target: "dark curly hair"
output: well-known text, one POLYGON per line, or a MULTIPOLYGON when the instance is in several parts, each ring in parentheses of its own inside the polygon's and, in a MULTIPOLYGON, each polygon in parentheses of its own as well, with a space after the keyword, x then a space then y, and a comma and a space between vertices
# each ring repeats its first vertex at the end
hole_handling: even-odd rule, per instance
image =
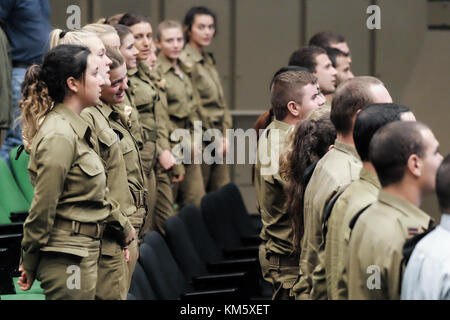
POLYGON ((290 141, 288 148, 281 158, 280 173, 286 181, 285 187, 286 199, 286 211, 290 218, 293 231, 293 246, 295 252, 300 253, 301 247, 301 241, 304 231, 303 208, 303 198, 306 185, 304 179, 305 170, 314 163, 318 161, 328 150, 336 138, 336 131, 329 117, 329 109, 323 108, 318 108, 308 118, 299 122, 296 126, 290 137, 287 137, 287 141, 290 141))

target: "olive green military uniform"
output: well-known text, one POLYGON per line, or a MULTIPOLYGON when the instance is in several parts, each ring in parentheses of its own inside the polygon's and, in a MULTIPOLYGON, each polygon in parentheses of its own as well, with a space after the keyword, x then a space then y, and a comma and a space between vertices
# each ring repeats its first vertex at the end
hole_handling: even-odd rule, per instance
MULTIPOLYGON (((133 198, 136 211, 128 218, 138 234, 147 216, 147 210, 146 212, 148 194, 145 188, 145 175, 143 171, 138 144, 130 132, 133 125, 139 125, 139 123, 131 120, 131 115, 129 118, 124 112, 124 105, 112 106, 115 121, 111 121, 111 126, 118 135, 120 148, 121 149, 126 169, 129 189, 133 198)), ((130 254, 130 260, 128 263, 128 271, 129 276, 128 280, 127 293, 138 257, 138 242, 136 238, 128 247, 130 254)))
POLYGON ((380 190, 378 201, 371 205, 357 220, 350 237, 348 265, 348 289, 349 299, 381 300, 386 299, 392 300, 400 298, 401 280, 404 269, 402 262, 403 255, 402 250, 406 240, 429 228, 432 223, 431 217, 408 201, 390 193, 380 190))
MULTIPOLYGON (((158 160, 156 167, 156 184, 157 196, 152 224, 152 230, 158 230, 161 234, 165 234, 164 224, 167 218, 175 213, 174 206, 174 200, 172 186, 172 177, 181 173, 178 165, 176 165, 166 172, 158 160)), ((168 112, 168 108, 165 79, 164 81, 157 70, 152 70, 149 75, 152 82, 155 86, 157 90, 159 98, 155 106, 155 117, 157 125, 157 144, 158 156, 165 150, 171 151, 169 139, 169 133, 168 126, 170 122, 168 112)))
MULTIPOLYGON (((289 292, 297 277, 298 271, 299 259, 298 255, 292 254, 293 250, 293 233, 291 223, 288 215, 285 210, 285 205, 286 199, 284 190, 285 180, 280 176, 277 163, 280 155, 284 152, 286 145, 285 137, 287 133, 293 126, 277 120, 273 120, 261 135, 258 144, 258 155, 264 154, 271 158, 270 167, 274 170, 269 170, 269 165, 262 164, 262 159, 258 157, 255 169, 255 184, 257 196, 257 205, 262 218, 263 226, 261 233, 261 237, 265 242, 265 257, 269 262, 268 271, 272 279, 272 283, 274 288, 274 294, 273 299, 289 299, 289 292), (268 171, 272 171, 267 175, 268 171)), ((261 265, 263 273, 266 267, 264 259, 261 265)))
POLYGON ((157 195, 155 169, 159 148, 157 151, 157 128, 155 116, 155 105, 159 98, 157 90, 155 86, 150 79, 148 66, 139 61, 137 68, 130 69, 127 71, 129 82, 129 87, 127 91, 128 99, 132 101, 138 112, 139 118, 138 120, 143 130, 132 133, 139 143, 139 132, 142 136, 142 142, 141 157, 146 180, 148 193, 147 202, 148 215, 138 237, 142 240, 144 236, 152 227, 152 223, 157 195))
MULTIPOLYGON (((169 116, 168 126, 169 136, 177 129, 184 129, 188 130, 191 137, 191 143, 194 136, 194 121, 201 121, 198 111, 199 100, 198 96, 194 90, 188 74, 183 71, 181 66, 178 74, 167 58, 161 52, 158 57, 158 62, 157 67, 159 72, 165 80, 165 84, 168 107, 168 118, 169 116)), ((193 204, 200 207, 200 202, 205 193, 205 189, 203 183, 202 173, 200 164, 195 164, 193 158, 189 157, 191 163, 179 164, 180 172, 185 175, 184 179, 175 186, 174 190, 177 195, 175 198, 181 207, 187 204, 193 204)), ((172 148, 181 141, 175 138, 170 140, 172 148)), ((190 148, 194 148, 193 143, 190 148)), ((201 136, 201 127, 199 133, 201 136)))
POLYGON ((353 146, 335 140, 334 146, 317 164, 313 174, 305 190, 304 201, 304 233, 302 241, 302 248, 300 262, 299 274, 292 291, 297 299, 327 299, 327 291, 325 283, 325 275, 324 268, 317 268, 319 264, 324 265, 324 249, 322 246, 324 240, 322 230, 323 211, 329 200, 344 187, 353 181, 359 179, 359 175, 362 165, 356 150, 353 146))
MULTIPOLYGON (((100 243, 106 218, 110 221, 121 214, 115 201, 109 199, 105 170, 102 161, 92 148, 94 140, 90 138, 91 130, 85 121, 62 104, 57 104, 46 116, 38 132, 32 142, 28 168, 31 181, 34 186, 34 194, 28 217, 24 224, 24 234, 22 242, 22 262, 25 270, 35 275, 41 284, 47 299, 95 299, 97 276, 97 266, 100 250, 100 243)), ((118 231, 124 232, 123 221, 116 220, 118 231)))
MULTIPOLYGON (((101 101, 96 106, 84 109, 81 114, 82 118, 89 124, 93 131, 93 136, 97 138, 98 151, 100 156, 104 162, 107 176, 107 185, 111 193, 111 197, 119 203, 120 209, 123 214, 127 219, 131 230, 131 223, 128 218, 136 212, 136 207, 134 203, 133 198, 128 188, 127 179, 127 173, 123 157, 121 148, 119 144, 120 135, 113 129, 112 123, 116 121, 120 121, 118 113, 114 111, 108 104, 101 101)), ((102 239, 101 253, 98 270, 98 279, 96 297, 98 299, 106 300, 121 299, 125 301, 128 287, 128 268, 123 253, 123 239, 119 238, 115 235, 115 230, 107 225, 104 235, 102 239)))
POLYGON ((335 203, 327 224, 328 230, 326 237, 325 256, 326 285, 329 299, 336 300, 343 300, 348 299, 346 266, 346 262, 348 257, 348 246, 351 230, 349 225, 354 216, 377 200, 379 191, 381 187, 376 173, 368 170, 363 167, 360 173, 360 179, 351 183, 339 197, 335 203))
MULTIPOLYGON (((180 59, 185 67, 185 71, 189 72, 192 76, 192 84, 197 91, 201 100, 201 106, 199 110, 204 127, 220 130, 225 138, 227 128, 232 129, 232 119, 229 111, 226 105, 223 90, 212 54, 200 53, 190 45, 188 43, 180 56, 180 59)), ((226 164, 214 163, 209 165, 203 162, 202 167, 202 173, 206 192, 217 190, 224 185, 230 182, 230 177, 229 168, 226 164)))

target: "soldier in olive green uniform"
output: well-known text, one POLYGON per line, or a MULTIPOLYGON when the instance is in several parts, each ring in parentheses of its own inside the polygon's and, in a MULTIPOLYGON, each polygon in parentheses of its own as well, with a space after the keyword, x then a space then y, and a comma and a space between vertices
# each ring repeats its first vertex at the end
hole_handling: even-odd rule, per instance
MULTIPOLYGON (((189 41, 180 57, 180 59, 192 76, 192 84, 199 94, 202 106, 201 114, 204 127, 213 129, 217 129, 221 131, 223 136, 223 143, 225 150, 228 144, 226 140, 226 130, 232 128, 232 119, 229 111, 226 105, 223 90, 212 54, 204 52, 203 48, 209 45, 215 32, 215 15, 208 8, 202 7, 194 7, 189 10, 185 18, 185 28, 188 30, 186 34, 189 41), (205 25, 203 29, 198 28, 201 25, 205 25)), ((230 182, 229 169, 226 164, 215 163, 210 165, 203 162, 202 169, 204 184, 206 192, 213 191, 230 182)))
MULTIPOLYGON (((324 101, 320 95, 317 80, 311 73, 302 71, 287 71, 277 75, 274 80, 271 92, 272 108, 276 117, 261 135, 258 144, 258 156, 255 168, 255 185, 257 197, 257 206, 262 218, 263 226, 260 236, 265 243, 265 248, 260 248, 260 253, 269 261, 268 270, 274 290, 273 299, 289 299, 289 293, 298 273, 299 258, 298 254, 293 254, 293 232, 290 219, 286 211, 286 197, 284 189, 285 179, 279 174, 279 156, 285 151, 287 131, 292 129, 293 125, 302 119, 306 118, 311 111, 321 106, 324 101), (292 110, 292 105, 299 105, 298 109, 292 110), (269 164, 265 158, 270 160, 269 164)), ((260 263, 264 274, 266 270, 266 260, 261 258, 260 263)))
MULTIPOLYGON (((195 164, 192 155, 196 152, 195 148, 198 148, 197 152, 201 152, 201 146, 196 146, 192 143, 194 135, 194 121, 201 121, 198 114, 199 102, 199 98, 197 92, 193 90, 189 74, 183 71, 183 66, 177 56, 172 53, 175 49, 181 50, 184 42, 183 39, 182 27, 177 21, 164 21, 159 25, 156 39, 157 45, 161 50, 158 56, 157 67, 157 71, 164 78, 168 105, 168 121, 167 126, 169 130, 169 136, 177 129, 186 129, 191 136, 190 145, 191 154, 187 155, 180 155, 184 159, 189 158, 190 163, 186 163, 178 165, 185 178, 174 187, 175 198, 181 207, 187 204, 193 204, 200 207, 200 202, 205 193, 205 189, 202 182, 202 173, 200 164, 195 164), (169 29, 172 33, 165 32, 169 29), (170 58, 166 54, 171 54, 170 58)), ((180 142, 178 138, 170 139, 172 148, 180 142)), ((201 126, 197 135, 201 136, 201 126)))
POLYGON ((404 269, 402 250, 406 240, 426 230, 434 224, 429 216, 419 208, 422 200, 425 195, 434 191, 436 172, 443 158, 438 151, 439 144, 430 129, 421 123, 409 121, 398 121, 389 124, 379 130, 374 136, 370 145, 369 157, 376 170, 382 186, 377 201, 361 214, 354 226, 351 234, 348 253, 348 289, 349 299, 400 299, 401 282, 404 269))
POLYGON ((388 123, 400 120, 409 115, 413 115, 407 107, 389 103, 390 104, 374 104, 367 107, 363 108, 356 118, 353 135, 356 148, 360 157, 363 162, 363 167, 360 173, 360 179, 355 181, 349 185, 336 201, 326 224, 327 227, 325 247, 325 260, 326 282, 327 290, 329 299, 336 300, 347 299, 347 276, 345 267, 348 256, 348 245, 351 230, 349 225, 354 216, 369 206, 377 200, 379 191, 381 186, 377 176, 375 170, 369 161, 368 154, 370 141, 376 130, 388 123))
MULTIPOLYGON (((129 189, 136 208, 135 212, 128 216, 130 222, 138 235, 147 214, 146 209, 146 205, 147 192, 145 188, 145 176, 142 167, 138 144, 131 133, 133 131, 139 131, 140 127, 138 120, 132 118, 132 112, 136 110, 129 105, 124 104, 125 96, 125 91, 128 87, 127 70, 122 56, 118 50, 108 48, 106 54, 111 59, 110 74, 111 86, 107 87, 103 87, 101 98, 104 102, 111 106, 112 111, 109 118, 111 127, 118 137, 120 149, 122 153, 125 166, 129 189), (137 129, 132 126, 138 126, 137 129)), ((138 256, 138 249, 137 240, 134 240, 127 248, 129 251, 129 260, 127 266, 129 277, 124 291, 122 294, 126 295, 128 291, 131 278, 138 256)), ((131 198, 127 197, 128 201, 131 198)))
MULTIPOLYGON (((120 209, 127 221, 128 229, 133 228, 128 218, 136 212, 136 207, 127 183, 127 173, 119 141, 119 137, 112 127, 112 122, 119 120, 119 114, 103 101, 102 101, 94 107, 86 108, 81 114, 84 120, 89 124, 93 131, 93 137, 98 139, 95 148, 104 162, 107 176, 107 185, 111 193, 111 197, 119 203, 120 209)), ((123 251, 124 247, 123 239, 117 238, 115 234, 115 228, 107 225, 102 241, 101 252, 101 257, 99 262, 98 279, 96 298, 104 300, 122 299, 126 299, 126 289, 128 285, 128 269, 126 265, 123 251)))
POLYGON ((24 137, 25 149, 30 152, 29 172, 34 189, 34 195, 29 215, 25 221, 22 248, 21 276, 18 283, 24 291, 31 287, 35 275, 40 281, 47 299, 94 299, 97 285, 97 266, 105 220, 115 227, 118 237, 124 239, 130 232, 125 218, 119 210, 115 201, 109 198, 105 169, 99 156, 92 148, 95 142, 91 137, 91 129, 78 114, 85 106, 97 104, 100 85, 105 82, 96 72, 97 60, 85 47, 64 45, 54 48, 45 56, 42 68, 31 66, 24 81, 24 100, 21 106, 24 122, 24 137), (87 60, 87 66, 82 75, 78 74, 80 65, 87 60), (63 88, 69 75, 73 77, 69 88, 63 88), (44 115, 37 118, 35 110, 41 109, 44 115), (70 99, 63 94, 66 90, 70 91, 70 99), (47 92, 51 93, 51 101, 46 96, 47 92), (50 110, 53 100, 57 104, 50 110), (76 87, 86 89, 74 91, 76 87))
POLYGON ((336 90, 333 100, 330 117, 337 131, 337 138, 333 147, 317 164, 313 174, 305 190, 304 201, 304 222, 305 226, 302 244, 302 251, 300 259, 300 269, 298 278, 292 290, 297 299, 327 299, 327 294, 325 268, 325 247, 322 226, 324 210, 329 201, 347 185, 358 179, 362 164, 354 146, 352 130, 355 116, 359 110, 369 104, 376 102, 382 102, 391 103, 392 99, 381 81, 372 77, 357 77, 347 81, 336 90), (357 91, 358 95, 350 94, 357 91), (377 91, 377 96, 372 93, 377 91))

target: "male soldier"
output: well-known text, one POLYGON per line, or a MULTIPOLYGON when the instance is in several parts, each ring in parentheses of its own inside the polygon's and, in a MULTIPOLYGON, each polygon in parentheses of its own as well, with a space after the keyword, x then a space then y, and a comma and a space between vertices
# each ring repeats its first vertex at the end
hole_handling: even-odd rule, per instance
POLYGON ((341 35, 328 31, 323 31, 325 32, 320 32, 316 34, 310 39, 309 44, 311 46, 318 46, 324 48, 324 49, 328 47, 333 48, 339 49, 347 58, 350 64, 352 62, 350 50, 348 45, 346 42, 345 38, 341 35))
POLYGON ((403 277, 401 295, 401 299, 428 300, 450 300, 449 274, 448 267, 450 258, 448 249, 450 245, 450 155, 447 155, 440 165, 436 175, 436 191, 442 215, 440 225, 437 227, 418 242, 409 260, 403 277))
POLYGON ((348 243, 351 230, 348 225, 355 215, 377 200, 379 190, 381 186, 373 166, 370 162, 368 156, 370 140, 378 129, 388 123, 401 120, 405 121, 409 120, 414 121, 415 117, 408 107, 392 103, 386 104, 373 104, 363 108, 356 118, 353 134, 356 149, 363 163, 359 179, 351 183, 337 199, 332 209, 328 220, 324 222, 327 232, 323 234, 326 240, 325 245, 325 260, 326 282, 328 298, 333 300, 342 299, 347 299, 347 286, 345 264, 347 257, 348 243))
MULTIPOLYGON (((342 84, 337 90, 332 103, 330 118, 336 128, 337 136, 334 146, 317 164, 312 176, 305 190, 304 201, 304 231, 299 273, 296 283, 293 288, 293 293, 297 299, 327 299, 326 286, 320 286, 313 287, 313 276, 315 269, 324 257, 324 251, 321 245, 323 241, 322 227, 323 213, 325 207, 332 197, 352 181, 359 179, 359 175, 362 165, 354 146, 353 135, 354 122, 358 111, 362 108, 373 103, 391 103, 392 99, 381 81, 372 77, 364 76, 351 79, 342 84)), ((316 277, 323 277, 325 274, 317 274, 316 277)))
POLYGON ((434 192, 436 172, 443 158, 438 150, 439 144, 430 129, 422 123, 397 121, 389 124, 377 131, 370 144, 369 151, 369 158, 373 165, 379 178, 382 188, 379 193, 378 200, 362 213, 355 223, 350 237, 348 265, 348 289, 349 299, 400 299, 400 287, 403 268, 402 263, 402 250, 406 240, 429 228, 432 220, 426 213, 419 209, 424 195, 434 192))
POLYGON ((329 48, 329 46, 326 50, 328 56, 331 62, 333 67, 337 70, 336 79, 336 86, 339 86, 343 82, 348 79, 354 78, 353 74, 350 67, 350 63, 347 58, 347 57, 343 52, 338 49, 334 48, 329 48))
MULTIPOLYGON (((317 83, 317 78, 309 72, 301 71, 287 71, 276 75, 271 88, 271 105, 274 112, 275 118, 261 135, 258 145, 258 159, 255 168, 255 184, 257 195, 257 202, 263 223, 261 238, 266 241, 265 250, 265 256, 269 261, 269 271, 274 289, 273 299, 288 299, 290 290, 298 272, 298 257, 290 256, 293 250, 292 239, 292 227, 285 209, 285 196, 283 188, 285 182, 278 172, 278 160, 285 147, 285 136, 288 130, 300 120, 305 118, 311 111, 323 105, 324 101, 317 83), (270 164, 264 163, 263 156, 270 157, 270 164)), ((264 271, 263 260, 261 266, 264 271)))
POLYGON ((336 76, 337 72, 335 68, 333 67, 325 49, 314 46, 309 46, 293 52, 289 60, 289 65, 293 65, 308 68, 318 79, 318 83, 321 91, 327 100, 325 104, 327 107, 331 107, 331 101, 336 88, 336 76))

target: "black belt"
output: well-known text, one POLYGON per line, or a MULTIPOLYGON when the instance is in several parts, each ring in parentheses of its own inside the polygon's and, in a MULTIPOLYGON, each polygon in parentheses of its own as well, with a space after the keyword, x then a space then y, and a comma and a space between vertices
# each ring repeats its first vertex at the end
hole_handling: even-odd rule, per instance
POLYGON ((73 220, 69 220, 60 218, 56 218, 54 222, 54 227, 58 228, 63 230, 70 231, 74 234, 79 234, 83 235, 88 236, 95 239, 101 239, 105 228, 105 223, 89 223, 81 222, 73 220))

